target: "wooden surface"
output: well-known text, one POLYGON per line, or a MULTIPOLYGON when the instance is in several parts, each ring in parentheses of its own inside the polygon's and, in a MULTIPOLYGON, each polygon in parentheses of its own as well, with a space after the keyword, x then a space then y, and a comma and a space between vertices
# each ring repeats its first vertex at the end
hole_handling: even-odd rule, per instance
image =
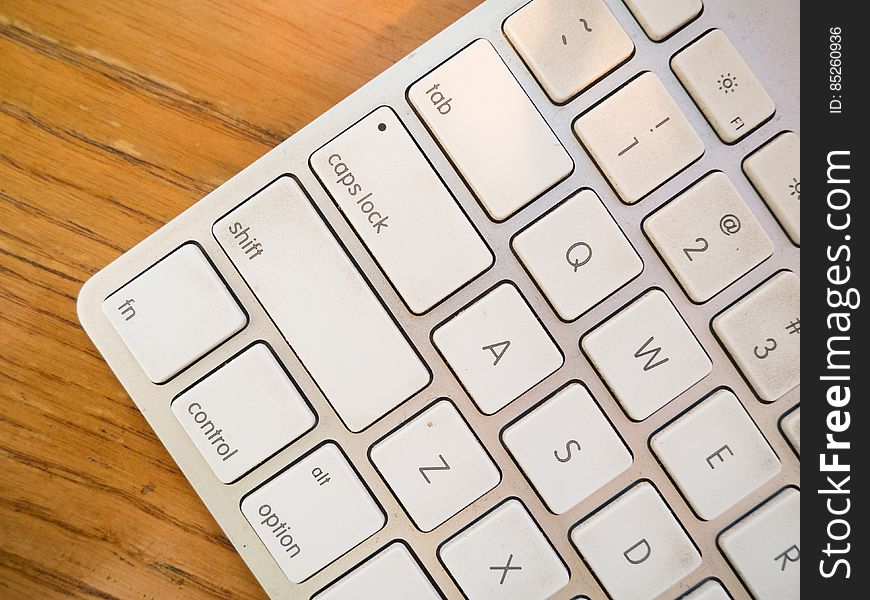
POLYGON ((260 598, 265 596, 79 326, 74 305, 79 288, 90 275, 477 4, 479 0, 223 0, 192 2, 184 0, 110 1, 0 0, 0 598, 260 598))

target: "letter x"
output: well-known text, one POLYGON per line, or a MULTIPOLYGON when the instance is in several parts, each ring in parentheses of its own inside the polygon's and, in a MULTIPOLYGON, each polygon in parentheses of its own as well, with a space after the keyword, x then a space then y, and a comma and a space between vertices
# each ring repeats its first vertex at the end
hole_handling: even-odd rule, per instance
POLYGON ((523 568, 520 566, 510 566, 513 558, 513 554, 510 554, 508 559, 506 565, 502 567, 496 566, 491 566, 490 570, 496 571, 501 570, 502 572, 501 578, 499 584, 503 586, 508 571, 513 570, 520 570, 523 568))

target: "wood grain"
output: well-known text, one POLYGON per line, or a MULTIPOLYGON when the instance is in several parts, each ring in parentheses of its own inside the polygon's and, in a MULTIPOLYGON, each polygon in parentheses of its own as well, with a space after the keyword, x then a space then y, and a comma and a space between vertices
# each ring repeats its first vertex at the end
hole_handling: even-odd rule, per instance
POLYGON ((348 0, 218 1, 150 0, 137 2, 26 0, 0 0, 0 598, 263 598, 261 590, 78 325, 74 304, 79 288, 91 274, 477 4, 479 0, 348 0))

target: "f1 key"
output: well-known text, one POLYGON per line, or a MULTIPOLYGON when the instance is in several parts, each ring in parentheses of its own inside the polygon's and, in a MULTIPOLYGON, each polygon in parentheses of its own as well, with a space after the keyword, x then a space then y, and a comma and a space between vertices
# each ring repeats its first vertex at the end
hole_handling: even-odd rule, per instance
POLYGON ((742 138, 773 115, 775 104, 727 36, 720 30, 712 30, 673 57, 670 63, 673 70, 720 138, 727 143, 733 143, 742 138))

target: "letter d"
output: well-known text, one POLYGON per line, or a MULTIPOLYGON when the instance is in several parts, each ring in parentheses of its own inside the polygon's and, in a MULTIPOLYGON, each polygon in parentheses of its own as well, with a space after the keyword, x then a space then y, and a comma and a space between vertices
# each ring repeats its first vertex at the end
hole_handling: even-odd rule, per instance
POLYGON ((646 539, 641 539, 641 540, 622 553, 624 556, 631 564, 639 564, 648 559, 651 553, 651 549, 646 539), (638 553, 634 551, 639 550, 638 553))

